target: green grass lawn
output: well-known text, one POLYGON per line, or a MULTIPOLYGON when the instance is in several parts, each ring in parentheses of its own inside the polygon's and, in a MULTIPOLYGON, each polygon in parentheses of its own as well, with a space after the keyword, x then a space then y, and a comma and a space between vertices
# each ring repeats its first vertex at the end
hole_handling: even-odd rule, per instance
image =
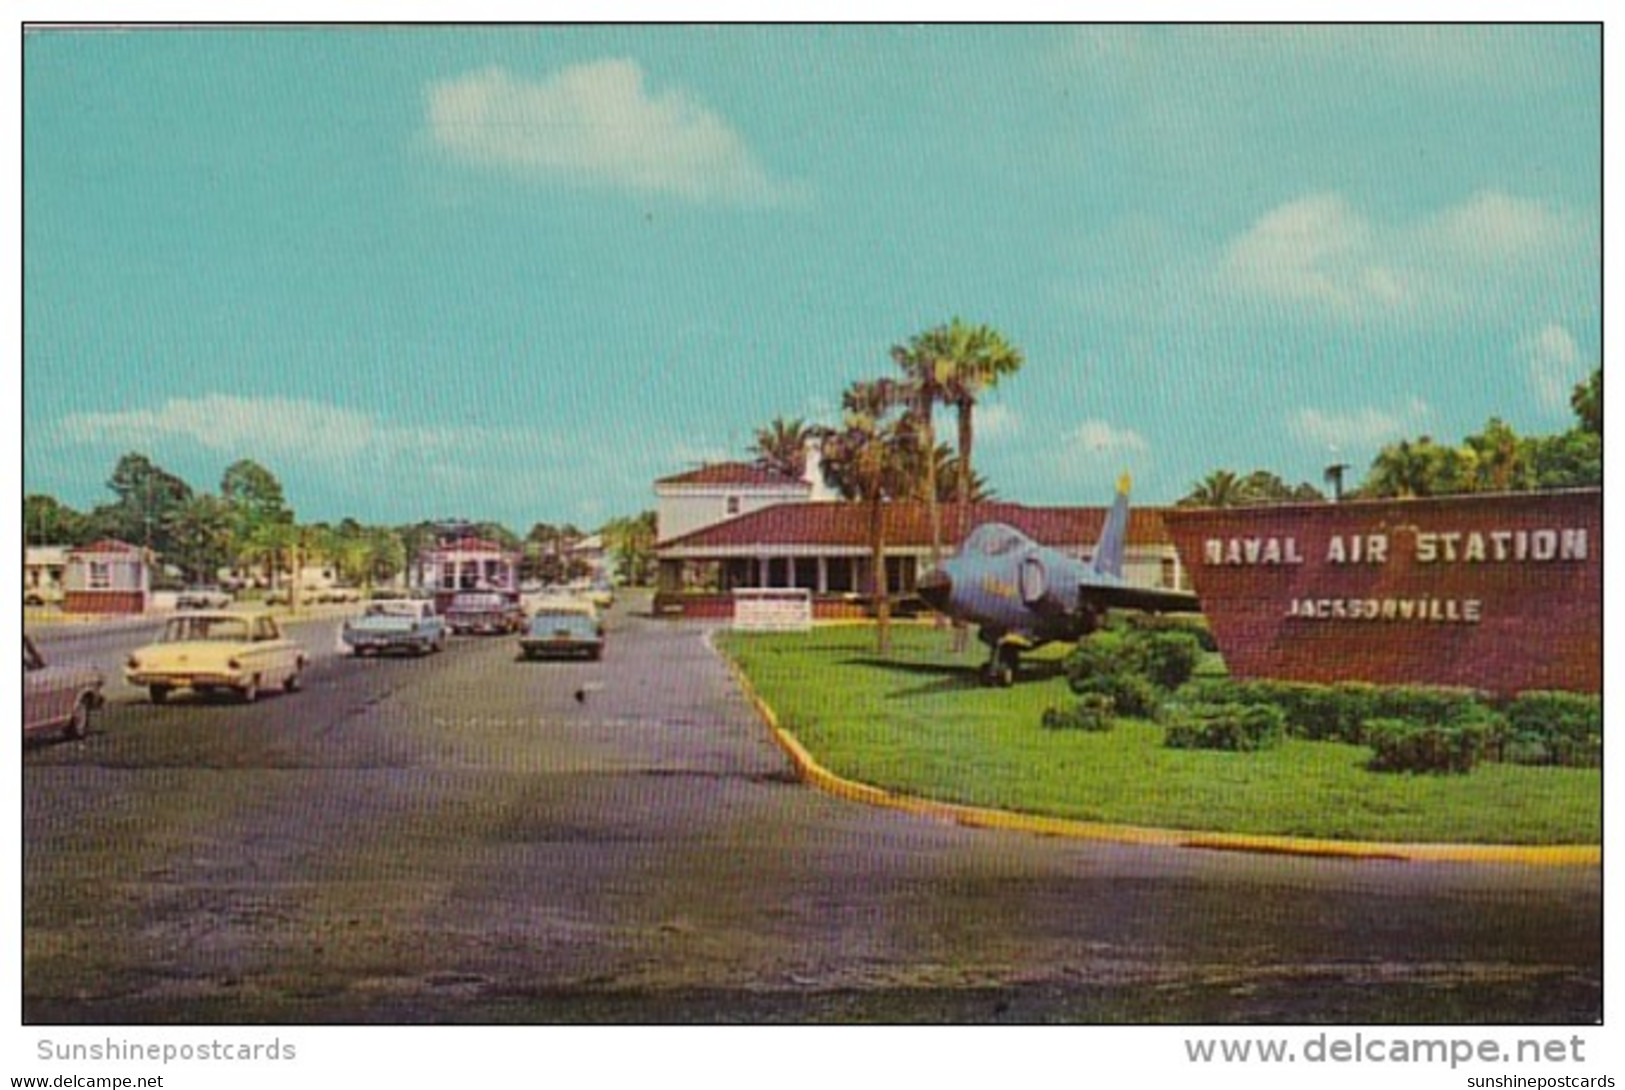
POLYGON ((1160 725, 1123 718, 1111 732, 1049 731, 1039 725, 1044 709, 1074 700, 1059 667, 1068 647, 1055 646, 1027 659, 1025 677, 1012 689, 985 688, 976 677, 986 650, 973 640, 964 655, 952 654, 950 630, 908 626, 894 628, 891 658, 877 657, 872 627, 821 628, 810 634, 720 634, 717 645, 740 665, 779 720, 830 772, 891 790, 947 801, 1084 820, 1166 828, 1384 841, 1526 844, 1598 844, 1601 839, 1601 770, 1483 764, 1467 775, 1374 773, 1364 767, 1372 752, 1363 746, 1292 740, 1258 754, 1176 750, 1163 747, 1160 725))

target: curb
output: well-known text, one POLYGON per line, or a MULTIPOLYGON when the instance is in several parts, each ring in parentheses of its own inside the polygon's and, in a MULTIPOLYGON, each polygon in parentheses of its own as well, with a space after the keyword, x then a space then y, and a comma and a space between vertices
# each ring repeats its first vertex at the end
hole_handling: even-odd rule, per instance
POLYGON ((944 802, 890 791, 839 776, 822 767, 794 735, 781 726, 773 709, 761 698, 739 665, 715 647, 710 631, 704 636, 707 647, 721 659, 780 747, 788 754, 801 780, 827 794, 849 801, 896 810, 976 828, 998 829, 1048 836, 1126 844, 1310 857, 1401 862, 1456 862, 1543 866, 1600 866, 1601 845, 1528 846, 1323 840, 1288 836, 1204 832, 1089 822, 944 802))

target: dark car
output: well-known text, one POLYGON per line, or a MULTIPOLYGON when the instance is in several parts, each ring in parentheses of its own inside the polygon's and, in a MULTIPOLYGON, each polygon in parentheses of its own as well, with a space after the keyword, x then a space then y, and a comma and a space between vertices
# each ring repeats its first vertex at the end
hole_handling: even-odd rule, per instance
POLYGON ((531 617, 519 641, 522 657, 528 659, 559 655, 583 655, 594 661, 602 657, 605 641, 603 624, 592 610, 568 605, 542 606, 531 617))
POLYGON ((92 667, 72 665, 49 665, 31 639, 24 634, 25 675, 24 680, 23 729, 25 737, 42 732, 58 731, 70 738, 82 738, 88 733, 93 712, 104 704, 102 673, 92 667))
POLYGON ((509 634, 521 631, 525 619, 524 610, 517 596, 493 591, 459 592, 452 600, 445 613, 446 623, 454 634, 509 634))

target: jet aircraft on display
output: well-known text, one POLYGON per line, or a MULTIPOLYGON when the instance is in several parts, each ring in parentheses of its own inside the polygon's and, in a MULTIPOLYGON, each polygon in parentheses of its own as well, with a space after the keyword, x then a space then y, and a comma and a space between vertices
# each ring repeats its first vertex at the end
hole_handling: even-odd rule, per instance
POLYGON ((991 648, 983 679, 1002 686, 1013 685, 1021 653, 1054 641, 1078 641, 1099 627, 1110 608, 1155 612, 1198 612, 1197 595, 1183 591, 1139 586, 1126 582, 1122 577, 1129 516, 1129 477, 1119 480, 1116 496, 1090 560, 1085 562, 1038 543, 1009 524, 988 521, 973 529, 956 555, 920 577, 916 592, 932 609, 963 622, 977 625, 979 639, 991 648))

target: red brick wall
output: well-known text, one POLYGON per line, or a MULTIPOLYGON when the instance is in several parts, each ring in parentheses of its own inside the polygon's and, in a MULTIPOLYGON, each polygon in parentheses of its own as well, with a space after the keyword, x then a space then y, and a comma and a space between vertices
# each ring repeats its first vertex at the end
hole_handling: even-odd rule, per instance
POLYGON ((1600 692, 1602 680, 1602 506, 1600 489, 1577 492, 1245 509, 1167 511, 1164 516, 1232 676, 1330 682, 1344 680, 1461 685, 1504 693, 1536 688, 1600 692), (1375 537, 1387 548, 1379 562, 1352 559, 1355 537, 1365 546, 1375 537), (1406 601, 1423 616, 1455 619, 1405 619, 1398 611, 1406 601), (1332 562, 1337 540, 1345 562, 1332 562), (1538 559, 1550 547, 1556 556, 1538 559))
POLYGON ((140 591, 66 591, 62 611, 69 613, 98 614, 139 614, 145 612, 146 594, 140 591))

